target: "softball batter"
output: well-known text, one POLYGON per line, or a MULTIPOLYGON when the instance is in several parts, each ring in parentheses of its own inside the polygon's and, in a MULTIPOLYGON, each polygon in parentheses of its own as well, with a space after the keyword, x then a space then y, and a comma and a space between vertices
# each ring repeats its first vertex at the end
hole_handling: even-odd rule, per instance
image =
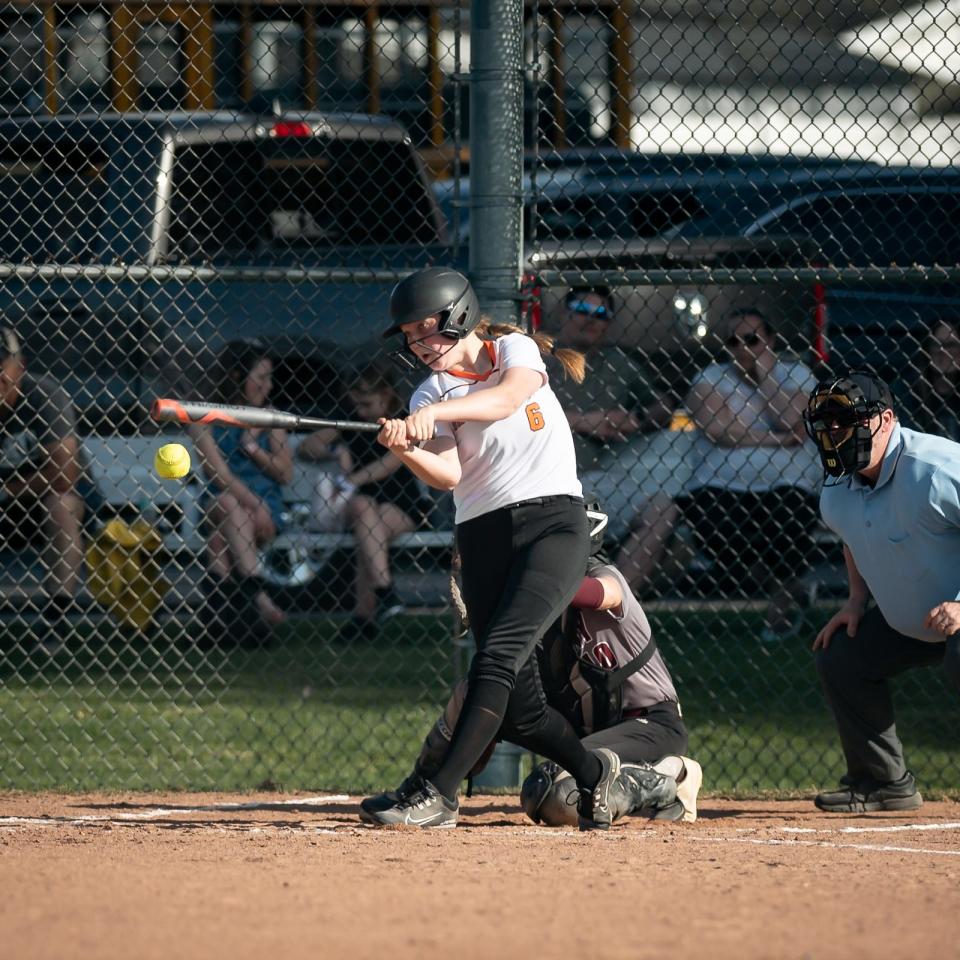
MULTIPOLYGON (((643 811, 654 819, 695 821, 702 771, 698 763, 685 755, 688 739, 674 685, 640 603, 629 590, 622 573, 600 556, 592 556, 573 602, 536 648, 540 675, 548 703, 567 716, 587 747, 609 747, 622 759, 621 774, 612 793, 613 819, 643 811)), ((520 798, 522 807, 533 821, 553 826, 576 825, 578 792, 573 779, 553 761, 544 761, 525 779, 520 798)), ((371 823, 377 810, 395 804, 400 796, 417 788, 422 778, 429 779, 442 763, 466 693, 466 682, 462 680, 426 737, 412 772, 397 789, 362 801, 360 819, 371 823)), ((593 530, 606 527, 607 516, 588 505, 587 516, 592 525, 591 546, 598 547, 593 530)), ((499 739, 512 740, 512 732, 502 728, 499 739)))
POLYGON ((395 286, 389 306, 393 323, 383 336, 404 335, 403 353, 428 366, 431 374, 414 393, 408 418, 384 421, 379 440, 427 485, 454 491, 456 539, 462 565, 463 594, 477 646, 468 675, 468 691, 446 757, 431 781, 374 816, 378 823, 452 828, 458 822, 457 788, 506 720, 517 743, 559 764, 575 778, 580 792, 578 812, 581 829, 606 829, 612 821, 610 794, 620 772, 620 758, 607 748, 587 750, 566 718, 546 703, 533 650, 547 628, 573 599, 585 569, 588 552, 587 523, 570 430, 558 400, 550 388, 542 352, 553 352, 569 376, 583 380, 583 355, 567 350, 552 351, 553 339, 543 335, 528 336, 514 326, 491 327, 467 278, 450 268, 433 267, 414 274, 395 286))

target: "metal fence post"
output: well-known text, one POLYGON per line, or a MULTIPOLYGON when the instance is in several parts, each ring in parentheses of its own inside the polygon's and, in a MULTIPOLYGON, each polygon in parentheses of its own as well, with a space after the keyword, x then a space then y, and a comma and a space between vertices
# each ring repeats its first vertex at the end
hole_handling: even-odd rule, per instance
POLYGON ((517 323, 522 238, 523 63, 523 0, 471 0, 470 130, 471 220, 469 259, 469 271, 483 307, 495 322, 517 323))

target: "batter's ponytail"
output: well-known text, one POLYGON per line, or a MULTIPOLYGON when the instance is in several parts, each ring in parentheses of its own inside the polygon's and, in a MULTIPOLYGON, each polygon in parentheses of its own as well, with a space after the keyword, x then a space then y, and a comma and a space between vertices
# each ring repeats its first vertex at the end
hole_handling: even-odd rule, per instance
POLYGON ((554 337, 542 332, 528 333, 518 326, 511 324, 492 324, 488 317, 483 317, 475 330, 481 338, 491 340, 513 333, 520 333, 533 339, 544 357, 553 356, 561 365, 566 375, 579 384, 584 381, 586 372, 585 356, 580 352, 570 348, 557 348, 554 337))

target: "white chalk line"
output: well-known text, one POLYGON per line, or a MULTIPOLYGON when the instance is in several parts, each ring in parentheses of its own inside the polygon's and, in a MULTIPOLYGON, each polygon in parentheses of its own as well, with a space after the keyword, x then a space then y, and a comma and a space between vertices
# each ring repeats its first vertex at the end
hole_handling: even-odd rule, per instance
POLYGON ((884 826, 821 828, 781 827, 781 831, 789 833, 839 833, 843 834, 866 833, 886 833, 920 831, 953 830, 960 830, 960 822, 946 822, 944 823, 916 823, 884 826))
POLYGON ((321 806, 329 803, 349 801, 349 795, 327 795, 285 800, 214 804, 183 807, 159 807, 144 811, 128 812, 120 812, 109 815, 88 815, 45 817, 0 817, 0 826, 9 825, 44 825, 98 823, 118 823, 134 821, 145 821, 188 813, 258 811, 274 809, 278 807, 321 806))
MULTIPOLYGON (((189 813, 267 811, 282 807, 315 806, 348 801, 349 795, 324 795, 284 800, 200 805, 185 807, 158 807, 143 811, 121 812, 110 815, 88 815, 45 817, 0 816, 0 828, 22 826, 46 827, 81 826, 89 824, 119 824, 147 821, 189 813)), ((798 838, 712 837, 690 832, 683 839, 694 842, 784 846, 795 845, 883 852, 916 853, 938 856, 960 856, 960 851, 862 843, 843 843, 824 840, 802 840, 798 838)), ((918 823, 883 826, 825 828, 779 827, 780 831, 794 835, 815 833, 838 834, 913 832, 940 830, 960 830, 960 822, 918 823)), ((228 826, 195 821, 189 824, 193 828, 204 827, 218 831, 235 830, 251 833, 274 832, 301 832, 324 835, 342 834, 345 830, 302 825, 240 824, 228 826)), ((582 836, 577 830, 555 830, 531 826, 522 828, 511 835, 533 838, 569 841, 582 836)), ((595 839, 613 840, 627 838, 619 831, 594 834, 595 839)), ((358 832, 367 832, 371 828, 358 825, 346 828, 358 832)), ((629 834, 631 839, 644 839, 646 832, 629 834)))
POLYGON ((817 847, 841 850, 845 849, 884 852, 893 852, 923 854, 939 856, 960 856, 960 850, 942 850, 925 848, 855 843, 849 844, 818 840, 783 839, 779 838, 712 837, 691 836, 686 839, 696 842, 719 843, 733 843, 776 846, 800 846, 817 847))

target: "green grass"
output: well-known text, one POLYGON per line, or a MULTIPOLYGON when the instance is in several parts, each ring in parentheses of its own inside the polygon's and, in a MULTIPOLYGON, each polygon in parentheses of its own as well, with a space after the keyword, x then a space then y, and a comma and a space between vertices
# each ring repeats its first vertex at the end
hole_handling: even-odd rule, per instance
MULTIPOLYGON (((345 648, 333 641, 333 626, 322 619, 285 627, 274 646, 264 651, 198 651, 175 626, 152 641, 122 639, 110 631, 80 631, 69 647, 43 666, 11 653, 0 662, 0 786, 18 789, 199 789, 242 790, 270 784, 287 789, 368 791, 398 781, 407 771, 422 737, 442 705, 459 664, 446 620, 435 616, 393 620, 379 643, 345 648)), ((757 641, 759 614, 690 612, 651 616, 678 687, 691 736, 691 753, 705 765, 705 791, 745 795, 798 793, 835 782, 844 769, 832 723, 820 694, 805 638, 766 648, 757 641)), ((960 751, 953 728, 957 702, 936 670, 909 673, 897 684, 898 725, 910 763, 929 795, 960 793, 960 751)))

